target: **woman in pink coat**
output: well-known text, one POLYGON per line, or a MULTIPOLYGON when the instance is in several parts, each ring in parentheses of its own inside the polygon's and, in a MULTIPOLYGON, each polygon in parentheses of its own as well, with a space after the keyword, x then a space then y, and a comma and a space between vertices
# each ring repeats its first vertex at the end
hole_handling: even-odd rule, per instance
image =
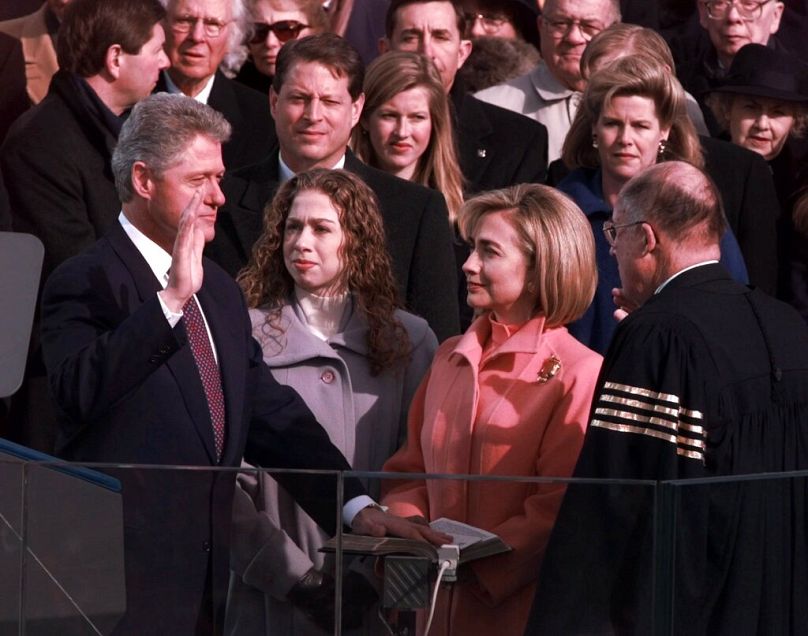
MULTIPOLYGON (((487 193, 470 200, 461 209, 459 227, 473 249, 463 268, 467 280, 468 302, 479 315, 464 335, 443 342, 410 407, 407 443, 384 465, 384 471, 535 477, 568 477, 572 472, 582 443, 601 358, 569 335, 564 325, 580 316, 592 300, 597 280, 593 236, 587 219, 571 200, 551 188, 539 185, 523 185, 487 193)), ((441 587, 431 634, 521 636, 527 619, 541 561, 564 491, 563 485, 505 481, 459 480, 389 481, 383 503, 397 514, 433 520, 443 516, 493 531, 514 549, 510 552, 476 561, 461 568, 459 582, 441 587)))

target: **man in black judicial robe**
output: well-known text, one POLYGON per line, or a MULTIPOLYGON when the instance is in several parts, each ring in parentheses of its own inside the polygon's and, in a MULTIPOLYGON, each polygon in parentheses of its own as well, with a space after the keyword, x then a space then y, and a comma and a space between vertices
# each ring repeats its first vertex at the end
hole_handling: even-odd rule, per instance
POLYGON ((697 169, 676 161, 654 166, 634 179, 622 191, 610 223, 604 227, 619 265, 622 285, 615 299, 625 308, 640 306, 621 322, 604 360, 586 437, 573 477, 649 480, 645 485, 574 484, 569 487, 547 549, 526 634, 648 634, 661 625, 665 634, 798 634, 808 625, 808 568, 806 534, 808 491, 805 478, 679 486, 674 515, 655 517, 653 482, 808 469, 808 419, 808 329, 793 309, 757 290, 734 283, 718 262, 718 241, 725 224, 715 186, 697 169), (654 549, 654 542, 665 535, 676 543, 672 561, 666 562, 654 549), (655 568, 667 567, 662 578, 654 580, 655 568))

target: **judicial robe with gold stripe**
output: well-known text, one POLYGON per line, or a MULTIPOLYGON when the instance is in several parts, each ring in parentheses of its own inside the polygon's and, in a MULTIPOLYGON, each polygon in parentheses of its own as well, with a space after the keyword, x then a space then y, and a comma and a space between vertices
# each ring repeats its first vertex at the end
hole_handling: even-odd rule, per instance
MULTIPOLYGON (((722 266, 710 263, 682 273, 619 326, 604 361, 584 445, 574 476, 651 480, 644 486, 579 484, 569 488, 545 557, 526 634, 652 634, 654 595, 652 583, 654 487, 659 481, 808 469, 808 329, 791 307, 732 281, 722 266)), ((675 523, 665 519, 676 541, 672 612, 674 634, 799 634, 808 628, 808 484, 805 479, 688 485, 682 488, 675 523)))

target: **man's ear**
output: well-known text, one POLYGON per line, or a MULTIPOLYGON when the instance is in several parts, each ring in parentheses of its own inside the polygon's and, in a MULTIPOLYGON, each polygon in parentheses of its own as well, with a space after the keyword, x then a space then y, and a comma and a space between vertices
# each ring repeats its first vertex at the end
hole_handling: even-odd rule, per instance
POLYGON ((356 100, 352 102, 351 109, 351 129, 359 122, 365 101, 365 94, 361 93, 356 100))
POLYGON ((658 241, 654 229, 650 224, 643 222, 640 227, 641 227, 644 235, 645 241, 643 255, 645 255, 654 251, 658 245, 658 241))
POLYGON ((458 53, 458 64, 457 68, 458 70, 463 66, 465 62, 468 58, 472 51, 472 41, 469 39, 461 39, 459 48, 458 53))
POLYGON ((784 8, 784 2, 775 2, 775 6, 773 8, 774 13, 773 18, 770 29, 770 35, 776 34, 779 30, 781 21, 784 8))
POLYGON ((383 37, 378 40, 378 49, 380 54, 386 53, 392 50, 389 40, 385 37, 383 37))
POLYGON ((276 116, 277 103, 278 99, 278 95, 275 91, 274 87, 270 87, 269 92, 269 98, 270 112, 274 120, 276 116))
POLYGON ((137 161, 133 163, 131 174, 132 188, 137 195, 144 199, 150 199, 152 195, 154 187, 154 181, 151 172, 143 161, 137 161))
POLYGON ((707 13, 705 3, 698 0, 696 3, 699 16, 699 22, 701 27, 706 30, 709 22, 709 17, 707 13))
POLYGON ((108 48, 105 56, 104 69, 113 79, 118 79, 120 75, 120 71, 122 59, 121 58, 123 51, 122 47, 118 44, 113 44, 108 48))

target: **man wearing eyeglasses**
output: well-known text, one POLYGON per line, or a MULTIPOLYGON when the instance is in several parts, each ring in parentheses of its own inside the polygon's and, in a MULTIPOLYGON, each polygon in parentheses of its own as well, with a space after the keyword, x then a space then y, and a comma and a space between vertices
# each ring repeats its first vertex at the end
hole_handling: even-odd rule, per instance
POLYGON ((243 41, 247 23, 247 14, 243 0, 161 0, 167 8, 165 49, 172 66, 163 75, 154 92, 182 93, 210 106, 223 114, 231 125, 233 132, 230 140, 223 147, 223 155, 226 168, 231 169, 250 164, 260 159, 275 140, 273 123, 269 114, 268 97, 231 80, 224 74, 223 69, 234 70, 238 59, 236 51, 243 41))
POLYGON ((699 0, 697 4, 700 24, 708 35, 710 45, 697 56, 679 65, 677 74, 685 89, 696 97, 702 107, 708 127, 714 135, 721 131, 710 109, 703 104, 706 94, 720 84, 729 68, 736 53, 746 44, 755 43, 782 49, 774 35, 778 32, 785 5, 778 0, 699 0))
POLYGON ((620 21, 620 9, 618 0, 547 0, 538 21, 541 44, 542 61, 529 73, 499 85, 478 92, 475 96, 482 100, 533 118, 545 125, 548 131, 548 160, 552 162, 560 157, 562 144, 576 113, 585 82, 581 76, 579 65, 584 49, 592 37, 612 24, 620 21))
POLYGON ((582 449, 573 477, 606 480, 645 480, 645 485, 588 482, 569 485, 543 561, 527 634, 643 634, 804 635, 808 620, 808 570, 805 559, 808 494, 804 477, 728 482, 728 476, 806 470, 808 455, 803 441, 808 433, 808 329, 796 310, 756 289, 737 284, 718 262, 720 237, 726 225, 717 188, 702 172, 687 163, 673 161, 657 164, 630 180, 621 191, 611 220, 604 227, 623 282, 615 301, 630 312, 621 322, 605 356, 582 449), (668 490, 654 488, 654 482, 684 480, 668 490))

